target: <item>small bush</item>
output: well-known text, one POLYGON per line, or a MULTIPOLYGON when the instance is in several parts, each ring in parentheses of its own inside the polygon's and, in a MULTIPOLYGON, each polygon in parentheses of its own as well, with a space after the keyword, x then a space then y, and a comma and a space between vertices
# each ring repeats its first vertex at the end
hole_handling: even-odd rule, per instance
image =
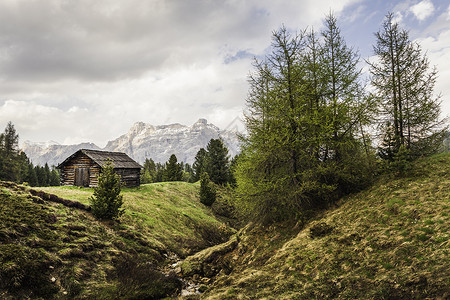
POLYGON ((120 209, 123 203, 123 198, 120 194, 121 190, 120 181, 120 176, 115 173, 113 166, 109 161, 105 167, 104 166, 102 173, 98 177, 98 187, 94 191, 94 195, 89 198, 91 204, 92 212, 97 218, 102 219, 116 219, 120 217, 125 211, 120 209))
POLYGON ((203 173, 201 176, 200 187, 200 202, 208 206, 210 206, 215 202, 216 198, 216 191, 213 183, 211 182, 207 173, 203 173))

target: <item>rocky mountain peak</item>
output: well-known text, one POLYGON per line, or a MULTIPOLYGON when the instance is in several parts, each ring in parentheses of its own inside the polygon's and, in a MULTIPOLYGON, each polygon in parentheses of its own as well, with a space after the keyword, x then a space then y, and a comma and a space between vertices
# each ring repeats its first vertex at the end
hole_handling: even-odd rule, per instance
POLYGON ((50 165, 57 165, 70 155, 82 148, 100 150, 124 152, 141 164, 147 158, 151 158, 156 162, 164 163, 168 160, 171 154, 175 154, 178 160, 192 164, 194 162, 196 154, 200 148, 205 148, 210 140, 221 137, 229 150, 229 155, 233 156, 237 154, 239 150, 239 141, 235 132, 220 129, 205 119, 200 119, 191 126, 182 125, 178 123, 156 126, 142 122, 135 122, 127 132, 116 139, 108 142, 105 148, 101 149, 94 144, 90 143, 85 143, 77 145, 55 145, 55 143, 49 143, 51 144, 26 142, 23 147, 24 151, 34 164, 44 165, 46 162, 50 165))

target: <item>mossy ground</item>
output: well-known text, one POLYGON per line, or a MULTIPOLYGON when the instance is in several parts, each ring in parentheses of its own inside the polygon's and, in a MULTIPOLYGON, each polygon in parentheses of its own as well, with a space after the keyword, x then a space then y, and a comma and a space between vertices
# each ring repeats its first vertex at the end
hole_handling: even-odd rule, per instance
MULTIPOLYGON (((319 213, 305 225, 300 222, 289 222, 268 227, 248 226, 238 234, 239 243, 234 250, 213 261, 227 267, 213 278, 214 282, 201 298, 210 299, 321 299, 330 298, 353 299, 445 299, 450 297, 449 229, 450 219, 450 154, 442 154, 417 161, 409 174, 404 177, 385 176, 370 188, 341 200, 334 207, 319 213)), ((197 253, 194 259, 188 258, 186 262, 203 262, 197 253)))
MULTIPOLYGON (((92 299, 117 297, 128 298, 157 298, 172 295, 180 290, 181 284, 174 276, 166 276, 159 271, 166 263, 167 254, 174 252, 182 256, 223 241, 234 231, 215 219, 211 211, 198 201, 198 185, 183 183, 168 183, 144 185, 140 187, 123 191, 126 213, 118 222, 97 220, 87 211, 67 207, 61 204, 43 200, 30 194, 26 188, 9 183, 0 183, 0 299, 30 298, 59 299, 88 298, 92 299)), ((59 187, 41 189, 63 198, 82 202, 88 205, 92 190, 69 187, 59 187)))

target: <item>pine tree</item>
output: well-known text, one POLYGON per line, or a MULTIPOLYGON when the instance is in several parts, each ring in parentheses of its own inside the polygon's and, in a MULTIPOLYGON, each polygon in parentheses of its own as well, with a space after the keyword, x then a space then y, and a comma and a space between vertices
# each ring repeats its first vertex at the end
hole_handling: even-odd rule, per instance
POLYGON ((206 165, 205 168, 209 176, 211 181, 217 184, 222 185, 226 184, 230 179, 229 159, 228 154, 228 150, 221 139, 211 139, 208 144, 207 147, 206 165))
POLYGON ((155 177, 154 182, 161 182, 165 179, 164 178, 166 172, 165 165, 162 164, 158 162, 157 164, 156 162, 156 173, 155 177))
POLYGON ((52 186, 59 186, 60 184, 60 177, 59 173, 57 169, 53 167, 50 173, 49 180, 49 185, 52 186))
POLYGON ((194 177, 195 177, 193 168, 192 167, 189 163, 185 163, 183 169, 183 181, 189 182, 191 183, 196 181, 194 177))
POLYGON ((16 131, 12 122, 8 122, 6 127, 4 131, 0 136, 0 180, 14 181, 19 182, 21 177, 20 173, 21 169, 19 159, 19 152, 18 145, 19 137, 16 131))
POLYGON ((177 159, 175 155, 176 154, 172 154, 169 159, 170 160, 166 163, 166 167, 164 179, 166 181, 181 181, 182 179, 182 170, 180 164, 177 163, 177 159))
POLYGON ((98 177, 98 186, 94 190, 93 196, 89 198, 93 214, 100 219, 106 219, 110 220, 119 218, 125 211, 121 208, 123 204, 123 198, 121 194, 120 176, 114 172, 114 168, 111 162, 108 162, 106 166, 102 168, 102 173, 98 177))
POLYGON ((47 173, 45 169, 45 167, 42 167, 38 165, 36 166, 35 167, 35 171, 37 178, 37 182, 38 180, 37 186, 40 186, 45 187, 43 186, 48 186, 48 180, 47 173))
POLYGON ((144 163, 144 167, 142 171, 141 178, 141 183, 143 183, 143 184, 156 182, 156 172, 157 174, 156 165, 152 158, 146 158, 145 162, 144 163))
POLYGON ((372 77, 372 84, 376 90, 376 95, 381 103, 380 108, 384 118, 380 128, 384 143, 380 148, 380 156, 390 161, 394 161, 397 153, 403 147, 408 154, 409 159, 430 154, 437 151, 441 145, 447 128, 443 120, 439 119, 440 111, 440 97, 432 95, 437 75, 436 67, 431 69, 426 55, 422 54, 420 45, 411 41, 408 32, 400 28, 399 24, 394 21, 394 17, 391 12, 386 17, 381 29, 376 34, 377 41, 373 51, 377 57, 377 62, 370 63, 370 70, 372 77))
POLYGON ((206 171, 206 162, 208 153, 207 152, 204 148, 201 148, 197 153, 195 157, 195 160, 192 167, 193 169, 194 174, 193 181, 195 182, 199 180, 202 173, 206 171))
POLYGON ((200 202, 206 205, 206 206, 210 206, 215 202, 216 198, 216 191, 214 185, 214 183, 210 181, 210 179, 207 173, 205 172, 201 174, 200 185, 200 202))

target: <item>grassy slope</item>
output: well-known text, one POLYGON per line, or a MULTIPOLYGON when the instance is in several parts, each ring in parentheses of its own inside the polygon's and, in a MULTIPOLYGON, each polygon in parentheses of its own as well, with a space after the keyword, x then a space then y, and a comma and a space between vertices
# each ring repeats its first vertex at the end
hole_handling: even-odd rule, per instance
MULTIPOLYGON (((172 251, 180 255, 191 253, 214 243, 223 241, 232 231, 215 219, 207 208, 199 203, 197 195, 198 186, 184 183, 168 183, 145 185, 140 188, 124 190, 124 196, 126 213, 120 223, 112 222, 99 222, 88 212, 45 201, 31 195, 20 187, 0 182, 0 298, 4 299, 13 298, 42 297, 46 299, 57 298, 109 298, 113 296, 134 297, 159 297, 173 293, 181 284, 173 278, 167 277, 158 271, 165 259, 165 254, 172 251)), ((63 198, 87 203, 92 190, 60 187, 44 189, 63 198)))
MULTIPOLYGON (((299 224, 281 224, 267 228, 248 226, 238 234, 238 243, 234 250, 214 261, 222 270, 202 298, 212 299, 296 299, 327 298, 402 299, 450 297, 449 229, 450 201, 450 154, 443 154, 419 161, 411 175, 405 178, 383 178, 370 189, 341 200, 336 207, 324 212, 303 227, 299 224)), ((202 263, 202 256, 211 260, 211 250, 207 249, 187 259, 183 266, 184 271, 202 263)), ((198 271, 206 268, 197 266, 198 271)))
MULTIPOLYGON (((216 219, 209 209, 199 202, 198 191, 199 185, 182 182, 163 182, 165 183, 146 184, 136 188, 126 188, 122 189, 125 213, 121 220, 122 225, 142 234, 152 244, 156 247, 160 247, 176 253, 181 256, 185 256, 208 246, 222 242, 224 237, 228 236, 233 231, 216 219)), ((89 204, 89 198, 93 193, 93 189, 70 187, 48 187, 39 189, 66 199, 76 200, 85 204, 89 204)))

